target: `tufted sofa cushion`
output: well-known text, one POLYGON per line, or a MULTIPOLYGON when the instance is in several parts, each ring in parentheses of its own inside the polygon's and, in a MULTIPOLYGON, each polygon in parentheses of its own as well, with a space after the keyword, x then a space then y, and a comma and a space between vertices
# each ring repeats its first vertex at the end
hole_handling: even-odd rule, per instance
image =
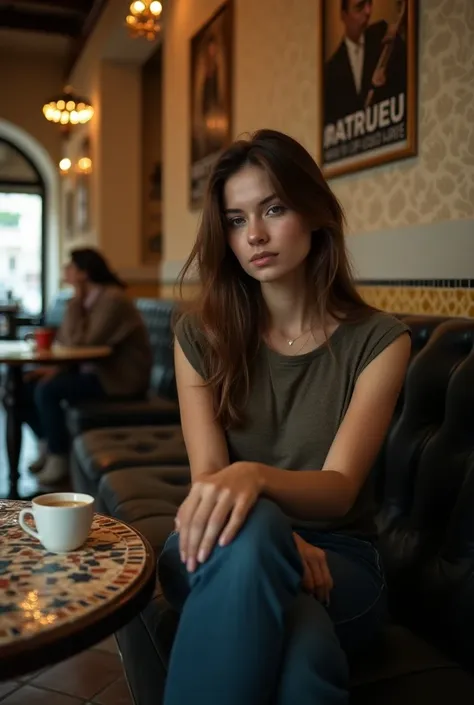
POLYGON ((138 468, 153 465, 183 465, 187 463, 187 454, 180 426, 150 426, 144 427, 105 428, 90 431, 76 438, 73 445, 73 484, 76 490, 96 494, 101 477, 110 472, 126 467, 138 468))
POLYGON ((178 402, 159 397, 150 397, 146 399, 133 400, 127 399, 111 399, 104 401, 83 402, 67 409, 66 421, 68 430, 72 438, 92 429, 126 426, 161 425, 172 425, 180 423, 180 412, 178 402))
POLYGON ((119 470, 101 478, 99 485, 99 495, 106 513, 133 524, 147 537, 158 556, 167 537, 174 528, 174 519, 177 509, 186 496, 190 485, 190 475, 189 466, 179 465, 148 466, 130 470, 119 470), (134 472, 134 482, 130 482, 130 472, 134 472))

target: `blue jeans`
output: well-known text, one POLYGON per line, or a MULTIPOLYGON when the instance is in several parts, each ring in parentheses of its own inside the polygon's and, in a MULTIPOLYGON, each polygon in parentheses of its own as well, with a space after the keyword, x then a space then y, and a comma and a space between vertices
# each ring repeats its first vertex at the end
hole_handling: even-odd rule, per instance
POLYGON ((93 373, 83 373, 76 371, 65 371, 45 380, 35 380, 24 383, 22 393, 22 410, 24 422, 28 424, 39 439, 46 441, 50 453, 60 455, 67 454, 69 449, 69 436, 66 426, 63 406, 63 402, 73 404, 85 401, 104 398, 105 393, 97 376, 93 373))
POLYGON ((172 606, 182 613, 171 654, 164 699, 165 705, 208 705, 213 702, 222 705, 341 705, 348 703, 348 653, 358 652, 372 641, 386 618, 386 591, 378 553, 371 543, 345 536, 321 532, 298 532, 306 540, 324 549, 334 584, 328 608, 301 589, 302 563, 293 538, 291 522, 276 504, 260 498, 235 540, 225 548, 216 547, 208 560, 190 575, 180 560, 178 534, 174 531, 168 538, 158 563, 159 576, 165 596, 172 606))

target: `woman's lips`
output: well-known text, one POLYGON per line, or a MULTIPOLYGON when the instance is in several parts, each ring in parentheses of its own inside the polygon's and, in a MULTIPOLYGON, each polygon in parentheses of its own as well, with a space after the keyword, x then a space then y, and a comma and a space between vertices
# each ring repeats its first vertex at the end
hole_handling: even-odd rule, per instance
POLYGON ((257 267, 263 267, 273 263, 273 262, 277 256, 276 254, 264 254, 260 257, 258 257, 252 260, 251 259, 251 264, 257 267))

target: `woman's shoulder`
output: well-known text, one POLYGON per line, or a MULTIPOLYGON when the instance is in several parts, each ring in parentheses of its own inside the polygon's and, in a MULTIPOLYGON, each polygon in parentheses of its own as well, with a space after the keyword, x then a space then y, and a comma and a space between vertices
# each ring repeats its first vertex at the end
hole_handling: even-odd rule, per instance
POLYGON ((174 332, 178 338, 185 337, 191 340, 196 339, 201 335, 202 336, 199 316, 196 311, 178 309, 175 313, 174 332))
POLYGON ((340 338, 342 351, 346 353, 347 364, 355 365, 358 374, 377 356, 402 335, 406 333, 411 334, 410 328, 397 316, 381 311, 374 310, 356 321, 352 321, 342 325, 340 338))
POLYGON ((347 327, 348 334, 356 335, 362 339, 375 336, 382 336, 391 332, 398 334, 405 332, 410 333, 410 328, 400 318, 393 314, 375 309, 369 311, 363 316, 349 323, 347 327))
POLYGON ((204 359, 205 355, 206 337, 204 333, 200 318, 197 312, 188 310, 188 311, 180 311, 177 315, 173 326, 174 334, 180 345, 186 357, 193 367, 204 377, 206 377, 204 359))

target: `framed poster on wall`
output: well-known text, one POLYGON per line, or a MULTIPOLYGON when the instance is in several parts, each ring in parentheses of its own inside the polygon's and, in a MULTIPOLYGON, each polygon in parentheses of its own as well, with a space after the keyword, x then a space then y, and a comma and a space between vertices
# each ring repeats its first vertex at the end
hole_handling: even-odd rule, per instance
POLYGON ((416 71, 418 50, 417 31, 418 0, 322 0, 322 55, 321 98, 322 112, 320 141, 321 149, 321 165, 324 175, 328 178, 372 167, 384 163, 415 155, 417 151, 416 137, 417 101, 416 71))
POLYGON ((228 0, 191 39, 190 56, 190 165, 189 173, 190 187, 190 208, 196 209, 201 207, 208 176, 220 151, 230 143, 231 137, 232 93, 232 74, 233 12, 232 1, 228 0))

